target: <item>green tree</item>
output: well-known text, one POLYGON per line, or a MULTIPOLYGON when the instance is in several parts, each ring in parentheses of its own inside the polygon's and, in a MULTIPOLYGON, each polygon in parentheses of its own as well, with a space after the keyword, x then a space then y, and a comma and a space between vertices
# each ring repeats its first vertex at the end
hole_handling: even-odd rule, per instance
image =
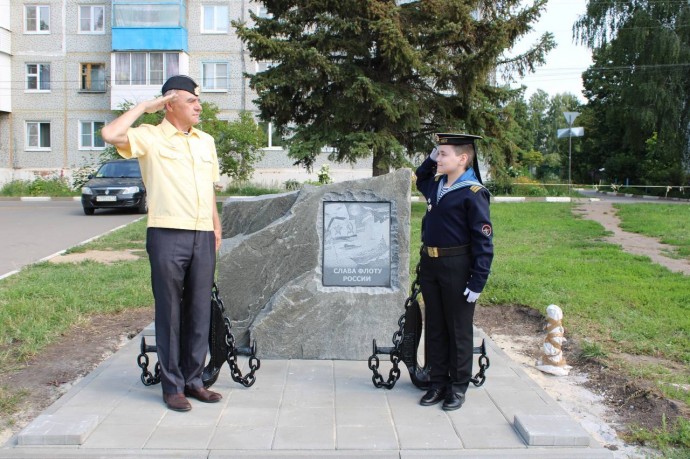
POLYGON ((551 153, 548 144, 549 135, 550 133, 546 118, 550 103, 550 97, 545 91, 538 89, 535 93, 530 96, 528 103, 528 122, 527 126, 532 133, 531 136, 533 141, 531 148, 542 153, 544 155, 551 153))
MULTIPOLYGON (((529 127, 529 108, 527 104, 524 100, 524 87, 514 93, 513 97, 501 111, 501 116, 504 129, 503 142, 505 146, 500 169, 494 168, 494 178, 500 177, 498 182, 504 182, 503 177, 508 182, 521 167, 530 167, 522 160, 532 147, 534 131, 529 127)), ((507 192, 510 187, 508 183, 502 183, 502 188, 507 192)))
POLYGON ((585 91, 597 136, 587 144, 588 153, 606 168, 607 175, 611 180, 635 184, 680 185, 686 180, 690 115, 690 73, 687 66, 690 61, 690 4, 673 0, 634 0, 625 2, 607 1, 588 2, 586 14, 575 24, 579 39, 593 50, 593 65, 583 75, 585 91), (652 150, 648 145, 648 139, 656 138, 652 150))
POLYGON ((494 167, 507 155, 511 155, 513 146, 503 138, 502 109, 510 101, 511 91, 493 84, 496 70, 523 75, 544 61, 544 56, 554 45, 552 34, 544 34, 532 48, 520 55, 508 58, 505 53, 532 27, 546 5, 546 0, 537 0, 524 8, 520 0, 489 2, 477 0, 427 0, 423 1, 363 0, 263 0, 269 17, 252 16, 253 26, 238 22, 233 23, 254 60, 274 63, 268 70, 250 76, 250 86, 257 91, 261 120, 273 122, 286 140, 292 158, 310 170, 324 145, 335 148, 328 160, 339 162, 353 162, 372 155, 373 175, 380 175, 404 163, 405 157, 431 148, 433 132, 453 130, 482 134, 487 138, 483 150, 494 167))
POLYGON ((215 118, 203 124, 204 129, 215 138, 221 173, 229 176, 235 180, 244 181, 250 178, 254 170, 253 165, 261 159, 263 155, 262 148, 266 141, 262 128, 257 124, 250 112, 244 111, 240 113, 239 118, 230 122, 226 122, 215 118))
MULTIPOLYGON (((538 178, 551 180, 556 179, 564 172, 567 179, 568 153, 567 140, 557 139, 557 133, 558 129, 567 127, 567 123, 563 115, 564 111, 581 111, 582 107, 576 96, 567 93, 559 94, 551 97, 544 91, 540 89, 531 95, 526 105, 520 127, 524 131, 523 138, 527 141, 523 144, 520 154, 520 161, 523 166, 528 166, 535 171, 538 178)), ((577 141, 573 142, 573 153, 581 149, 577 141)))

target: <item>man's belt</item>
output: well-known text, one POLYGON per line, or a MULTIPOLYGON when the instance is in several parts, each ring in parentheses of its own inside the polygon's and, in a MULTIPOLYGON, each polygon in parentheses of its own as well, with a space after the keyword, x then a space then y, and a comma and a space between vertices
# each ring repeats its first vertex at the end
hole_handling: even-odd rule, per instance
POLYGON ((470 253, 470 245, 462 245, 464 246, 448 247, 449 248, 433 247, 423 246, 423 252, 427 254, 430 257, 434 258, 438 257, 455 256, 461 255, 465 254, 470 253))

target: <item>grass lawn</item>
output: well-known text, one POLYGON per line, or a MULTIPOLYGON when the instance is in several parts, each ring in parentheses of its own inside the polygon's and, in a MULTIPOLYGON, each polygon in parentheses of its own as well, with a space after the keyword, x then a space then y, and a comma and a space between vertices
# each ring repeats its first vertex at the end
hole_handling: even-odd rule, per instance
POLYGON ((621 220, 621 227, 626 231, 642 234, 657 238, 663 243, 675 246, 675 255, 690 260, 690 205, 658 204, 619 204, 614 205, 621 220))

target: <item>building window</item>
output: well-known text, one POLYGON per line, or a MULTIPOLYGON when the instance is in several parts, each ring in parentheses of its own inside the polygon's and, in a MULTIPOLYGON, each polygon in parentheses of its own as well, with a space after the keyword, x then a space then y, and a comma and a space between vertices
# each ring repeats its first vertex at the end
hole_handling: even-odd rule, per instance
POLYGON ((100 121, 81 121, 79 127, 79 149, 105 149, 105 143, 101 137, 100 132, 105 123, 100 121))
POLYGON ((30 121, 26 123, 26 150, 49 150, 51 146, 50 137, 50 122, 38 122, 30 121))
POLYGON ((50 7, 47 5, 25 5, 25 33, 50 33, 50 7))
POLYGON ((105 68, 105 64, 101 63, 81 63, 80 84, 80 90, 88 92, 106 92, 105 68))
POLYGON ((186 18, 187 16, 185 0, 166 0, 166 1, 154 0, 118 1, 112 2, 112 27, 117 28, 167 28, 186 27, 186 18))
POLYGON ((50 64, 39 64, 33 63, 31 64, 26 64, 26 89, 33 91, 50 91, 50 64))
POLYGON ((179 54, 175 53, 117 53, 115 61, 115 85, 161 85, 170 77, 179 74, 179 54))
POLYGON ((202 5, 202 20, 201 33, 228 33, 228 7, 223 5, 202 5))
POLYGON ((228 63, 210 62, 202 63, 202 89, 205 91, 221 91, 226 92, 228 89, 228 70, 229 66, 228 63))
POLYGON ((150 53, 150 71, 149 84, 156 85, 162 85, 166 80, 172 76, 179 74, 179 55, 176 53, 150 53))
POLYGON ((79 6, 79 33, 83 33, 104 34, 104 6, 100 5, 93 6, 79 6))

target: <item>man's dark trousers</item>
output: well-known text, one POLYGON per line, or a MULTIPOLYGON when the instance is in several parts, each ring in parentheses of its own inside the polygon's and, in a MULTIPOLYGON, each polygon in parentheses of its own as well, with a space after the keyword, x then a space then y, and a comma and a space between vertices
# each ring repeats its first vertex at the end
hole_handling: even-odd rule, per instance
POLYGON ((207 355, 211 308, 211 291, 213 283, 215 266, 215 237, 213 231, 201 231, 161 228, 148 228, 146 246, 150 261, 152 289, 155 301, 155 324, 157 353, 161 369, 161 385, 164 393, 182 393, 185 388, 199 388, 203 386, 201 376, 207 355))
POLYGON ((427 358, 430 369, 431 387, 437 389, 451 389, 457 393, 466 393, 472 374, 473 346, 473 320, 475 303, 467 303, 464 293, 470 274, 472 258, 469 254, 464 255, 433 258, 424 253, 421 258, 420 275, 420 284, 425 306, 425 341, 427 358))

